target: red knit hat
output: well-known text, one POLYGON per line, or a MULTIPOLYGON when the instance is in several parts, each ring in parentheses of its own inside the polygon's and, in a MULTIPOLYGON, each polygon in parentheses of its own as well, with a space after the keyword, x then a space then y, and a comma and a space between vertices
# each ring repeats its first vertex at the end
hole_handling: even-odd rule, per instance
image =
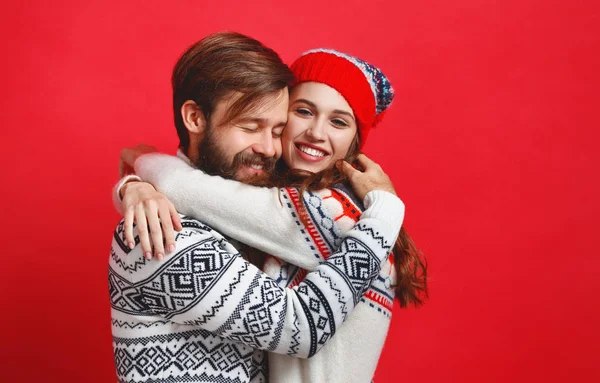
POLYGON ((392 102, 394 95, 394 91, 387 77, 377 68, 355 57, 330 49, 316 49, 305 52, 290 66, 296 78, 296 84, 304 82, 317 82, 325 84, 337 90, 346 100, 352 109, 358 122, 360 144, 361 148, 366 141, 370 129, 380 122, 386 109, 392 102))

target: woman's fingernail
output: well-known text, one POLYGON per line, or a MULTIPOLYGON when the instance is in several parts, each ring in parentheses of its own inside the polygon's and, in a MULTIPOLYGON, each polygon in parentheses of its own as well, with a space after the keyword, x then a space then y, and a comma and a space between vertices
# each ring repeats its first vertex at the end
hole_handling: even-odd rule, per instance
POLYGON ((135 245, 133 242, 129 242, 128 245, 130 249, 134 249, 135 245))
POLYGON ((150 260, 152 257, 152 256, 151 252, 145 252, 144 255, 146 259, 150 260))
POLYGON ((157 256, 158 260, 163 260, 164 257, 162 253, 158 253, 157 256))
POLYGON ((174 245, 176 244, 170 244, 168 249, 169 251, 170 252, 176 251, 175 250, 176 246, 174 245))

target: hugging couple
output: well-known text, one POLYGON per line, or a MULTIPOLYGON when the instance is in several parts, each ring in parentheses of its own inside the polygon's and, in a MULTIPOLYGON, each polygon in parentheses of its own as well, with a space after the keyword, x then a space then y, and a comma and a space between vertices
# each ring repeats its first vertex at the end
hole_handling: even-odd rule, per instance
POLYGON ((248 36, 230 32, 211 34, 190 47, 177 61, 172 74, 174 124, 179 138, 179 149, 176 156, 158 153, 146 144, 122 150, 121 169, 124 176, 114 188, 114 203, 123 216, 114 234, 109 262, 109 285, 115 365, 119 382, 371 382, 388 330, 395 297, 403 307, 422 304, 427 296, 426 262, 402 226, 405 208, 387 174, 360 151, 370 131, 380 120, 395 96, 388 78, 376 67, 363 60, 332 49, 315 49, 304 53, 288 67, 274 51, 248 36))

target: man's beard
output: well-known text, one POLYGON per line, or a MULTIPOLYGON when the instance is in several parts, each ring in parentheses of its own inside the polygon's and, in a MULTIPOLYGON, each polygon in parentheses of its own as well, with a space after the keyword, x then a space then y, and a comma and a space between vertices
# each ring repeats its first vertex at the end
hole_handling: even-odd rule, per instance
POLYGON ((256 186, 268 186, 272 184, 271 179, 275 168, 276 160, 272 157, 266 158, 258 154, 250 152, 240 152, 234 155, 233 159, 230 163, 225 153, 219 145, 211 127, 208 125, 204 136, 199 145, 199 156, 195 165, 200 169, 210 175, 220 176, 224 178, 233 179, 248 184, 256 186), (238 179, 238 171, 243 165, 247 166, 254 165, 262 165, 262 173, 248 177, 243 177, 243 179, 238 179))

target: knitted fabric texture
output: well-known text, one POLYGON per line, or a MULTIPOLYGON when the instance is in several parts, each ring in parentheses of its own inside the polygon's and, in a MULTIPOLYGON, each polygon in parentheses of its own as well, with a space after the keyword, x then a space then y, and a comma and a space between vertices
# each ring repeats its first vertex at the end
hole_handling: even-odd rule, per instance
MULTIPOLYGON (((278 259, 269 257, 263 270, 281 287, 296 288, 323 262, 331 262, 331 257, 360 220, 364 223, 369 219, 360 202, 355 199, 350 190, 338 187, 318 191, 301 193, 296 188, 258 188, 206 174, 192 167, 180 152, 181 158, 160 154, 150 154, 141 157, 135 164, 135 172, 169 198, 180 212, 198 218, 227 235, 270 254, 276 255, 278 259), (299 219, 302 214, 308 219, 299 219)), ((394 296, 393 284, 395 280, 393 261, 390 256, 382 265, 380 271, 345 322, 319 353, 307 360, 270 352, 268 366, 270 383, 302 383, 307 382, 324 383, 371 382, 389 326, 394 296)), ((385 230, 397 234, 404 210, 395 210, 386 205, 385 210, 377 213, 387 215, 385 230)), ((373 208, 371 197, 367 194, 364 207, 373 208)), ((296 352, 297 345, 294 341, 293 347, 285 352, 296 352)))
POLYGON ((145 259, 137 237, 134 250, 126 247, 122 220, 114 234, 108 271, 115 363, 119 382, 249 382, 264 383, 269 379, 265 351, 305 358, 313 355, 328 342, 378 276, 393 243, 401 220, 395 225, 389 218, 403 215, 403 205, 397 198, 380 191, 375 191, 366 197, 371 201, 362 221, 344 236, 336 251, 292 289, 281 288, 274 280, 244 260, 233 246, 219 233, 199 221, 182 217, 183 230, 176 235, 177 250, 162 262, 145 259))

